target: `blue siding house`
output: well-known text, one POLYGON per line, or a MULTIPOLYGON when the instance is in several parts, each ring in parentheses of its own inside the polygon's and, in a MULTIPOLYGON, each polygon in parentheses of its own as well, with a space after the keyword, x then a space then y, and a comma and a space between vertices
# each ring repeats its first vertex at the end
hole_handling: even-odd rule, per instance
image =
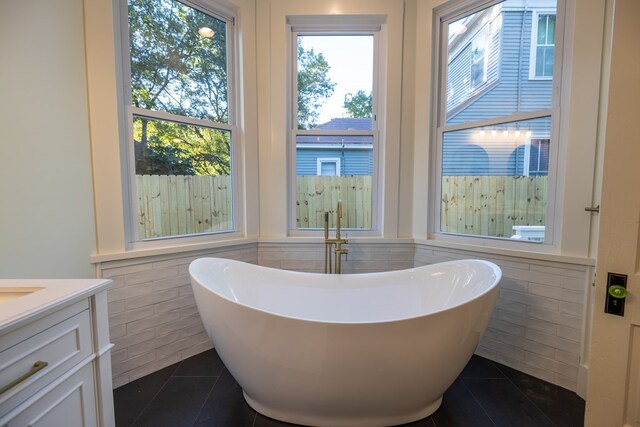
MULTIPOLYGON (((325 135, 298 135, 296 142, 296 175, 336 175, 340 176, 351 175, 372 175, 373 163, 373 137, 365 135, 354 136, 350 135, 341 135, 337 136, 323 134, 325 135)), ((327 131, 340 130, 357 130, 364 131, 371 130, 371 118, 334 118, 328 122, 318 125, 314 129, 327 131)))
MULTIPOLYGON (((553 60, 555 29, 555 1, 540 0, 536 1, 509 0, 452 23, 449 28, 446 92, 446 125, 470 122, 551 108, 553 60)), ((522 176, 547 175, 548 168, 551 121, 548 116, 535 119, 486 127, 447 132, 443 135, 442 154, 442 175, 499 175, 522 176)))

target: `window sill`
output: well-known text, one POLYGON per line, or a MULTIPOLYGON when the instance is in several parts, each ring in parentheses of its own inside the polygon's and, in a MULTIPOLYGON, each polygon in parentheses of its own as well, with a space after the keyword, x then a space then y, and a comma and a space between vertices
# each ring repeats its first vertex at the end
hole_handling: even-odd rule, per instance
POLYGON ((134 259, 153 256, 177 254, 196 251, 245 245, 256 244, 258 239, 254 237, 250 238, 239 236, 229 236, 229 238, 222 240, 194 242, 190 242, 185 244, 176 244, 174 239, 164 241, 166 244, 162 246, 156 246, 148 248, 133 249, 122 252, 118 252, 103 254, 98 254, 90 256, 90 262, 94 264, 105 262, 134 259))
POLYGON ((514 244, 513 248, 489 246, 489 242, 480 242, 480 238, 476 244, 465 241, 456 242, 449 240, 425 239, 415 239, 416 246, 439 248, 478 253, 478 256, 495 255, 519 258, 530 260, 553 262, 558 262, 583 266, 595 266, 595 259, 587 257, 572 256, 564 255, 550 251, 555 249, 555 247, 538 243, 511 242, 514 244))

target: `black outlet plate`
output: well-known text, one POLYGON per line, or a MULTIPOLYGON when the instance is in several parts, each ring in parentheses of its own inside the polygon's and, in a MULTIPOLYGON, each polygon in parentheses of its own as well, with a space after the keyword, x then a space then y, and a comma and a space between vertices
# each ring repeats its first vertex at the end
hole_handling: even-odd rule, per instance
POLYGON ((606 296, 605 307, 605 313, 607 313, 620 316, 624 316, 625 298, 621 299, 612 297, 609 293, 609 287, 616 285, 626 288, 627 284, 627 275, 623 274, 609 272, 607 278, 606 296))

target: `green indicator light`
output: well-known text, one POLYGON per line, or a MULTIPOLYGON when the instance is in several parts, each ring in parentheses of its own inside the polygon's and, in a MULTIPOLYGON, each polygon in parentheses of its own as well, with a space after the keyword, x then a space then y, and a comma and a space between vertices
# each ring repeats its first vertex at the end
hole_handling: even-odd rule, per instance
POLYGON ((619 299, 624 299, 628 294, 628 292, 626 288, 622 286, 618 285, 614 285, 609 287, 608 292, 611 297, 619 299))

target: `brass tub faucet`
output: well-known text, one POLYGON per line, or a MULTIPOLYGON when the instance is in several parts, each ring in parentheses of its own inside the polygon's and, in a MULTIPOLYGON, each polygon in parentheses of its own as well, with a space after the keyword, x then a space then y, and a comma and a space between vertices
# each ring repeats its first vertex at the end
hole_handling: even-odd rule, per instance
POLYGON ((335 238, 331 239, 329 237, 329 212, 324 212, 324 230, 325 252, 325 273, 334 274, 341 274, 341 269, 342 255, 348 254, 348 249, 342 247, 348 243, 348 239, 344 238, 341 238, 341 220, 343 213, 342 201, 340 199, 337 204, 336 217, 336 233, 335 238), (332 256, 333 254, 334 262, 332 266, 332 256), (335 244, 335 249, 333 248, 335 244))

